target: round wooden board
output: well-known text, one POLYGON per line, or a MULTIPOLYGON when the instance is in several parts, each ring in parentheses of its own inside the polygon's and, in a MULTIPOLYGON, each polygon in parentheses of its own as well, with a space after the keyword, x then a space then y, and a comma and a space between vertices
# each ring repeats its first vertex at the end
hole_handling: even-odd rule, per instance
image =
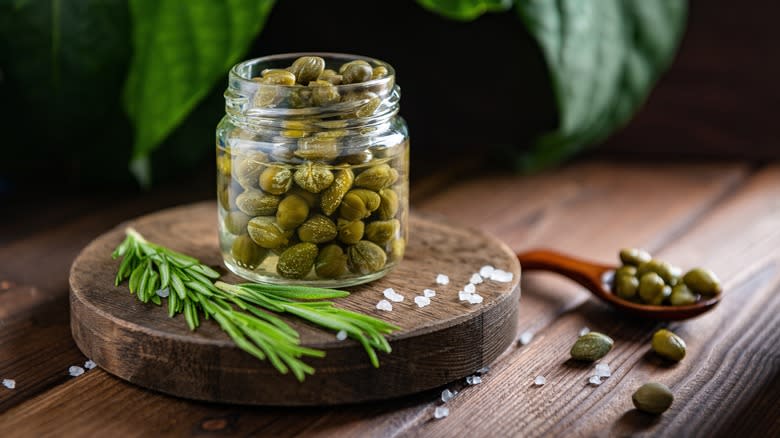
POLYGON ((478 231, 455 227, 411 214, 410 237, 404 261, 387 276, 371 283, 349 288, 351 296, 336 300, 339 306, 364 312, 397 324, 402 330, 389 336, 392 354, 380 353, 381 367, 373 368, 361 346, 353 340, 337 341, 334 334, 290 318, 284 318, 300 333, 303 345, 327 351, 324 359, 307 359, 317 372, 300 383, 292 375, 280 375, 274 368, 237 348, 213 321, 205 321, 197 331, 190 333, 181 315, 169 319, 165 308, 138 302, 124 284, 114 287, 114 277, 118 264, 109 255, 124 237, 124 227, 131 225, 152 241, 191 255, 212 266, 219 266, 226 282, 244 282, 222 267, 216 232, 216 206, 207 202, 161 211, 121 225, 90 243, 75 260, 70 273, 71 328, 74 339, 81 351, 108 372, 140 386, 186 398, 219 402, 266 405, 320 405, 350 403, 395 397, 434 388, 464 377, 493 361, 516 337, 520 268, 514 253, 501 242, 478 231), (485 301, 474 306, 458 300, 458 293, 476 270, 487 263, 515 274, 510 284, 487 280, 476 288, 485 301), (393 312, 377 311, 375 306, 388 286, 405 296, 405 301, 393 304, 393 312), (420 309, 412 300, 426 288, 437 290, 430 305, 420 309), (448 274, 451 282, 446 287, 434 283, 437 273, 448 274))

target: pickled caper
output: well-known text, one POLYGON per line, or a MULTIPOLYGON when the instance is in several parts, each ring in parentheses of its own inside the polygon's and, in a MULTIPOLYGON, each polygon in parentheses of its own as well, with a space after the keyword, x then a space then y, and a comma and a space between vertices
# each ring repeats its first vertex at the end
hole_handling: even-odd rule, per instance
POLYGON ((268 250, 257 245, 248 235, 245 234, 237 237, 234 241, 231 248, 231 254, 236 263, 241 267, 249 269, 253 269, 257 267, 267 255, 268 250))
POLYGON ((326 81, 334 85, 339 85, 342 83, 343 77, 335 71, 331 69, 324 69, 322 73, 318 76, 317 81, 326 81))
POLYGON ((296 81, 299 84, 308 84, 309 82, 317 80, 318 76, 323 72, 325 66, 325 62, 323 58, 316 56, 303 56, 296 59, 288 69, 291 73, 295 75, 296 81))
POLYGON ((355 111, 354 115, 357 117, 368 117, 374 113, 381 103, 381 98, 375 93, 368 91, 361 91, 347 94, 342 97, 342 102, 363 102, 355 111))
POLYGON ((635 276, 631 275, 624 274, 622 275, 615 275, 615 292, 619 297, 630 300, 636 297, 639 286, 639 280, 635 276))
POLYGON ((280 195, 288 191, 292 184, 292 173, 290 169, 286 167, 281 167, 276 165, 265 168, 259 177, 259 185, 262 190, 268 193, 276 195, 280 195))
POLYGON ((286 231, 276 222, 274 217, 264 216, 260 216, 250 219, 247 225, 247 230, 250 237, 256 244, 264 248, 273 249, 282 247, 287 245, 292 234, 292 231, 286 231))
POLYGON ((356 220, 366 218, 380 206, 381 199, 377 193, 366 189, 352 189, 346 193, 343 198, 339 210, 340 217, 350 220, 356 220))
POLYGON ((337 227, 338 231, 338 237, 340 241, 346 244, 355 244, 360 241, 363 237, 365 229, 365 224, 360 220, 350 220, 339 218, 337 227))
POLYGON ((311 88, 312 102, 317 106, 325 106, 334 104, 340 102, 340 95, 337 88, 330 82, 325 80, 317 80, 309 83, 309 87, 311 88))
POLYGON ((636 275, 640 278, 645 274, 649 272, 653 272, 659 275, 668 286, 675 286, 680 279, 680 269, 667 262, 655 259, 651 259, 638 265, 636 275))
POLYGON ((695 268, 686 273, 682 280, 692 292, 707 296, 712 296, 717 295, 723 290, 719 279, 712 271, 701 268, 695 268))
POLYGON ((357 175, 354 182, 355 186, 366 188, 377 191, 391 185, 397 181, 398 177, 398 172, 387 164, 381 164, 369 168, 357 175))
POLYGON ((280 202, 279 196, 264 193, 258 190, 247 190, 236 197, 236 205, 241 211, 250 216, 262 216, 271 215, 276 212, 280 202))
POLYGON ((396 219, 392 219, 390 220, 380 220, 371 222, 366 225, 365 232, 365 238, 379 245, 384 245, 394 238, 397 232, 400 228, 400 222, 396 219))
POLYGON ((276 213, 276 220, 280 227, 285 230, 292 230, 296 228, 304 222, 308 216, 309 212, 309 207, 305 199, 296 195, 287 195, 279 204, 276 213))
POLYGON ((318 249, 315 244, 304 242, 292 246, 284 251, 279 257, 277 263, 277 272, 283 277, 293 279, 300 279, 304 277, 310 272, 314 265, 315 260, 318 254, 318 249))
POLYGON ((673 394, 667 386, 656 382, 652 382, 643 385, 633 394, 632 399, 633 403, 638 410, 648 413, 657 415, 662 413, 668 409, 673 402, 674 398, 673 394))
POLYGON ((339 67, 339 74, 344 74, 345 71, 352 65, 362 65, 370 67, 370 65, 367 61, 363 60, 352 60, 354 61, 350 61, 343 64, 339 67))
POLYGON ((636 274, 636 267, 630 265, 626 265, 619 268, 615 271, 615 276, 627 275, 631 276, 635 276, 636 274))
POLYGON ((218 154, 217 159, 217 171, 222 175, 230 179, 231 175, 232 160, 229 154, 218 154))
POLYGON ((660 275, 654 272, 647 272, 640 277, 638 291, 639 295, 643 302, 654 305, 661 305, 666 298, 671 294, 671 288, 665 284, 660 275))
POLYGON ((262 72, 262 83, 274 85, 281 85, 290 86, 296 84, 296 76, 289 71, 282 69, 267 69, 262 72))
POLYGON ((651 347, 655 353, 667 359, 677 362, 683 359, 686 353, 686 345, 684 340, 671 331, 664 329, 660 329, 652 336, 651 347))
POLYGON ((373 69, 367 62, 360 60, 353 61, 343 64, 340 70, 343 78, 341 83, 350 84, 364 82, 370 80, 373 74, 373 69))
POLYGON ((335 224, 326 216, 317 214, 308 219, 298 227, 297 234, 301 241, 313 243, 323 243, 328 242, 336 238, 338 232, 335 224))
POLYGON ((319 163, 315 163, 307 161, 295 172, 294 177, 295 182, 302 188, 313 193, 319 193, 331 185, 334 179, 334 176, 327 166, 319 163))
POLYGON ((354 174, 350 168, 344 168, 336 171, 333 183, 328 188, 322 192, 321 199, 321 207, 324 214, 329 215, 334 213, 342 201, 344 196, 352 186, 354 179, 354 174))
POLYGON ((393 218, 397 213, 399 206, 398 195, 394 190, 387 188, 379 190, 378 194, 380 197, 380 205, 377 210, 377 216, 381 219, 385 220, 393 218))
POLYGON ((298 140, 298 146, 294 154, 299 157, 307 160, 316 161, 331 161, 339 155, 338 142, 335 138, 311 137, 306 138, 302 138, 298 140))
POLYGON ((288 103, 291 108, 304 108, 313 106, 312 103, 312 90, 305 86, 297 85, 289 90, 287 98, 288 99, 288 103))
POLYGON ((324 278, 337 278, 342 276, 347 273, 347 256, 339 245, 335 244, 331 244, 324 247, 320 250, 315 262, 315 271, 318 276, 324 278))
POLYGON ((309 207, 310 209, 315 207, 319 202, 319 198, 317 194, 307 191, 296 185, 293 185, 291 189, 287 193, 296 195, 304 199, 309 207))
POLYGON ((223 219, 223 223, 225 227, 231 234, 238 235, 245 234, 247 231, 247 224, 251 218, 246 214, 240 211, 231 211, 225 215, 223 219))
POLYGON ((226 183, 220 183, 221 186, 218 190, 218 200, 223 209, 230 211, 237 209, 236 200, 237 196, 244 192, 244 188, 236 183, 231 184, 230 182, 226 183))
POLYGON ((268 161, 267 155, 261 152, 254 152, 238 157, 233 170, 233 177, 241 186, 247 189, 258 187, 259 180, 259 176, 268 161))
POLYGON ((388 74, 388 69, 384 66, 379 66, 373 67, 371 78, 373 80, 380 79, 386 77, 388 74))
POLYGON ((570 350, 570 354, 573 359, 587 361, 594 361, 602 358, 612 349, 614 342, 609 336, 596 332, 591 332, 579 337, 570 350))
POLYGON ((669 298, 669 302, 674 306, 679 306, 695 304, 697 300, 696 296, 685 284, 681 282, 676 285, 672 288, 671 294, 669 298))
POLYGON ((635 266, 636 267, 643 263, 650 261, 652 257, 649 253, 641 249, 633 248, 625 248, 620 250, 619 257, 622 263, 625 265, 635 266))
POLYGON ((405 252, 406 244, 405 239, 401 238, 397 238, 391 242, 390 247, 390 259, 394 261, 398 261, 402 259, 405 252))
POLYGON ((265 78, 253 78, 252 80, 258 83, 257 89, 253 97, 253 102, 254 106, 262 108, 265 107, 272 107, 280 103, 283 99, 283 93, 280 93, 278 88, 272 84, 266 83, 265 78))
POLYGON ((347 251, 348 255, 348 260, 350 268, 353 272, 361 274, 367 274, 379 271, 385 265, 387 258, 385 251, 380 247, 374 243, 366 240, 360 240, 357 244, 349 246, 347 251))

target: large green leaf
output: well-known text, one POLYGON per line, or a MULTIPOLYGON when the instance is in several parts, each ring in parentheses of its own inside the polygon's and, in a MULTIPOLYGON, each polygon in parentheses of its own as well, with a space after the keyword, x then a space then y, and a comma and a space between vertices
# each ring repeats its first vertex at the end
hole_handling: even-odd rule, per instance
POLYGON ((125 107, 135 126, 135 137, 131 169, 142 184, 148 185, 151 179, 148 156, 184 119, 194 107, 225 74, 232 65, 240 59, 262 27, 273 5, 274 0, 130 0, 130 8, 133 21, 133 43, 134 53, 125 88, 125 107))
POLYGON ((685 0, 517 0, 517 10, 525 25, 541 46, 547 62, 559 115, 557 130, 541 135, 530 150, 518 162, 520 169, 533 171, 560 162, 590 144, 597 143, 627 122, 646 98, 653 85, 672 60, 684 28, 687 5, 685 0))
POLYGON ((461 20, 463 21, 472 20, 487 12, 500 12, 510 9, 512 5, 512 0, 416 0, 420 5, 427 9, 454 20, 461 20))

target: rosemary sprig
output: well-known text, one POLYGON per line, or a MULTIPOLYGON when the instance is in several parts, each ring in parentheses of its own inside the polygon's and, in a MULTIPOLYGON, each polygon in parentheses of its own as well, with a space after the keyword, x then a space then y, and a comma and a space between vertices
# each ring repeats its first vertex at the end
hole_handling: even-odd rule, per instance
POLYGON ((168 289, 168 313, 171 318, 182 312, 191 331, 200 325, 200 315, 215 320, 240 348, 261 360, 267 360, 282 374, 292 372, 300 382, 315 370, 303 361, 303 357, 324 357, 325 352, 300 346, 299 334, 279 317, 270 312, 291 314, 325 328, 344 331, 362 344, 374 366, 380 366, 375 349, 389 353, 391 349, 383 335, 398 329, 398 327, 367 315, 335 307, 332 302, 323 300, 348 296, 349 292, 312 287, 251 284, 232 285, 221 282, 213 283, 221 274, 194 258, 148 241, 134 229, 128 227, 125 238, 112 254, 113 259, 122 257, 115 280, 116 286, 127 279, 129 290, 142 302, 163 305, 157 290, 168 289))

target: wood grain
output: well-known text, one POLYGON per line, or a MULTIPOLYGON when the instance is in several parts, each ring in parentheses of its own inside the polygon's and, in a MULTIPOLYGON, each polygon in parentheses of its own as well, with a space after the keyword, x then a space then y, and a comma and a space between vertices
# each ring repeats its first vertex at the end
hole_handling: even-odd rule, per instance
MULTIPOLYGON (((352 288, 350 296, 336 301, 340 307, 371 314, 400 326, 401 330, 387 337, 394 353, 380 356, 381 368, 372 368, 359 342, 335 340, 335 333, 317 329, 293 319, 288 322, 301 334, 301 345, 326 351, 326 358, 306 360, 318 371, 300 384, 292 375, 282 376, 267 362, 258 360, 237 348, 213 321, 206 321, 197 332, 191 333, 181 319, 169 319, 164 309, 146 306, 129 294, 125 285, 113 286, 117 263, 109 255, 124 237, 125 224, 91 242, 77 258, 71 271, 71 326, 80 350, 107 371, 133 383, 162 392, 198 400, 269 405, 315 405, 349 403, 395 397, 433 388, 470 374, 494 360, 513 341, 516 332, 519 266, 513 253, 504 244, 480 232, 450 226, 413 216, 410 220, 412 233, 403 262, 381 280, 352 288), (485 301, 477 306, 458 301, 458 290, 468 283, 470 275, 488 263, 515 274, 513 283, 485 282, 478 289, 485 301), (392 312, 380 312, 374 307, 389 286, 407 297, 404 302, 395 304, 392 312), (431 305, 420 309, 412 299, 427 287, 438 290, 431 305), (447 273, 452 280, 448 286, 435 285, 436 274, 447 273)), ((170 247, 215 266, 221 265, 216 234, 216 209, 212 201, 172 209, 137 219, 129 223, 149 240, 170 247)), ((231 283, 244 281, 231 274, 222 278, 231 283)))

